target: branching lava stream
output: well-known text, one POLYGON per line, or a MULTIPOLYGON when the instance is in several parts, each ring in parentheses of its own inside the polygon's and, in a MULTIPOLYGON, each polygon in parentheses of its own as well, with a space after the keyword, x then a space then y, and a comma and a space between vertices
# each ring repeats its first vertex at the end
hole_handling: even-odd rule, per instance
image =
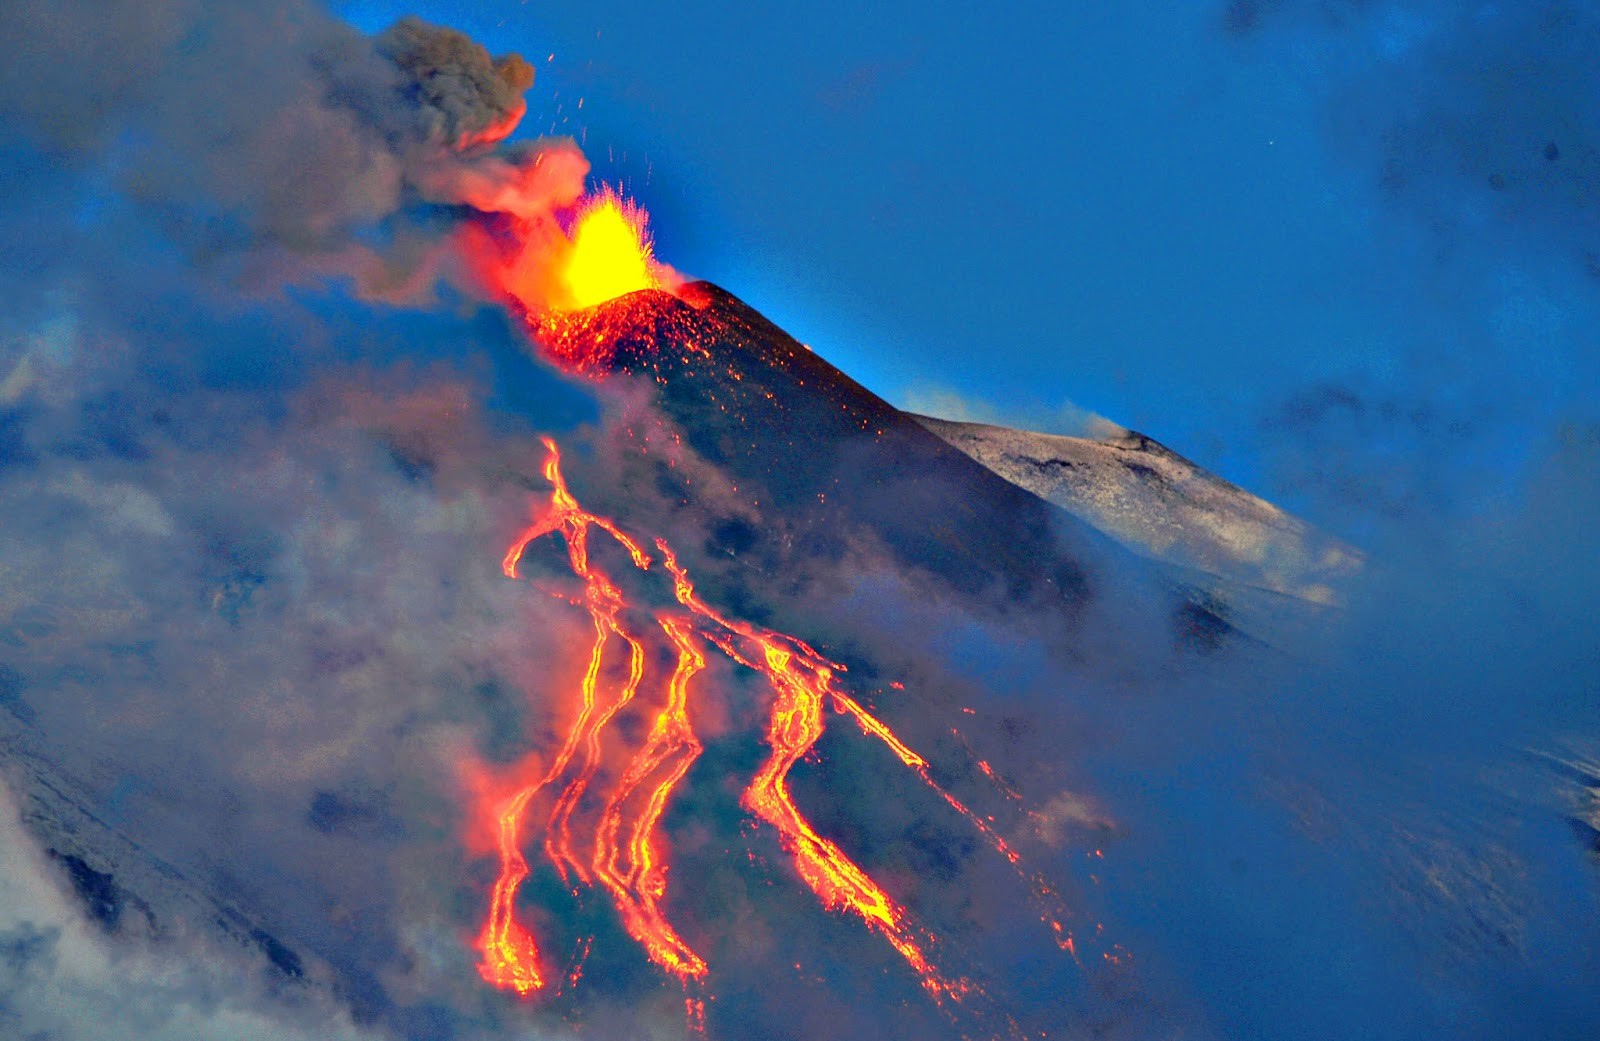
MULTIPOLYGON (((789 773, 823 735, 826 707, 851 717, 865 734, 879 739, 1015 867, 1020 858, 991 825, 934 781, 927 762, 836 683, 845 669, 798 638, 727 617, 700 598, 687 571, 666 540, 655 539, 652 552, 610 520, 583 509, 565 482, 558 446, 547 437, 543 473, 553 489, 549 502, 504 555, 503 572, 514 579, 529 544, 559 533, 565 544, 568 563, 584 590, 577 602, 589 613, 594 636, 582 678, 576 715, 546 771, 486 809, 497 837, 500 869, 486 922, 477 941, 483 978, 525 996, 547 986, 538 940, 516 917, 517 893, 531 870, 522 851, 530 808, 544 789, 561 787, 542 826, 544 854, 574 892, 597 884, 607 894, 625 930, 653 963, 690 987, 707 977, 709 965, 676 931, 662 910, 670 868, 657 830, 668 803, 704 747, 689 720, 694 684, 713 650, 763 677, 772 699, 764 740, 770 751, 741 796, 742 808, 775 830, 799 877, 827 909, 853 914, 898 952, 934 1001, 959 1000, 975 988, 967 979, 946 975, 930 957, 937 940, 836 844, 818 833, 794 803, 788 785, 789 773), (603 805, 590 835, 574 836, 573 816, 601 775, 601 739, 617 717, 646 687, 645 624, 633 620, 647 616, 676 656, 647 734, 608 791, 592 793, 603 805), (671 579, 675 605, 658 609, 628 603, 620 586, 594 561, 592 536, 612 540, 640 572, 660 565, 671 579), (618 677, 608 677, 607 660, 627 659, 618 677)), ((692 995, 688 1000, 691 1023, 704 1012, 692 995)))

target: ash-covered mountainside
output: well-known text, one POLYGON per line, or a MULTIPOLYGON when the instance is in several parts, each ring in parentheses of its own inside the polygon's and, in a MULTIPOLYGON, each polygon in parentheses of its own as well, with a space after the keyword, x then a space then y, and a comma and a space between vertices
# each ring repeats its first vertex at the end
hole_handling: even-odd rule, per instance
POLYGON ((1321 532, 1278 507, 1210 473, 1145 435, 1110 426, 1090 437, 1062 436, 914 415, 914 420, 997 474, 1055 504, 1139 553, 1258 588, 1320 604, 1338 602, 1337 585, 1361 567, 1361 552, 1321 532))
POLYGON ((79 898, 88 921, 106 934, 158 944, 186 944, 243 960, 266 979, 323 987, 330 985, 327 965, 308 960, 270 931, 260 917, 246 913, 213 878, 194 874, 167 861, 155 850, 130 836, 117 824, 119 781, 124 790, 130 780, 105 763, 83 763, 79 766, 102 775, 94 780, 81 779, 61 764, 67 752, 38 733, 24 714, 0 710, 0 794, 9 791, 16 800, 21 822, 48 858, 64 888, 79 898))
MULTIPOLYGON (((1122 560, 1121 548, 1028 489, 976 461, 847 376, 731 294, 699 281, 677 292, 643 290, 565 319, 558 336, 569 352, 581 348, 603 367, 651 381, 656 403, 676 428, 670 432, 634 431, 644 446, 679 435, 702 458, 724 473, 745 503, 764 517, 782 521, 769 527, 731 521, 714 550, 766 570, 788 570, 812 556, 838 560, 853 539, 870 538, 892 553, 896 566, 933 574, 962 595, 991 594, 1011 604, 1077 613, 1106 590, 1097 573, 1100 562, 1122 560)), ((1221 634, 1229 625, 1173 582, 1167 584, 1176 635, 1221 634)), ((684 485, 674 491, 688 501, 695 491, 684 485)))
MULTIPOLYGON (((474 725, 497 756, 518 755, 559 697, 569 619, 556 601, 504 580, 496 565, 524 512, 550 494, 517 447, 518 469, 465 433, 461 452, 429 451, 434 439, 317 426, 344 407, 308 412, 297 429, 276 433, 268 480, 224 437, 204 487, 167 481, 196 463, 156 468, 140 457, 105 465, 114 489, 157 517, 199 515, 206 523, 143 522, 138 538, 77 537, 72 525, 36 526, 67 540, 33 549, 0 604, 16 616, 0 678, 0 768, 31 836, 107 938, 221 952, 276 987, 327 994, 409 1037, 434 1037, 427 986, 441 985, 473 1009, 486 998, 460 935, 483 913, 484 864, 458 855, 452 789, 436 772, 474 725), (401 898, 409 884, 431 893, 426 914, 401 898), (319 491, 283 502, 282 482, 319 491)), ((721 290, 700 283, 681 294, 641 293, 569 318, 563 342, 596 346, 619 398, 648 406, 611 419, 592 454, 574 437, 573 482, 642 538, 663 535, 679 548, 708 602, 740 619, 779 623, 848 663, 852 692, 882 695, 898 732, 939 759, 939 776, 1021 843, 1052 848, 1066 830, 1110 827, 1075 801, 1041 838, 968 758, 1024 740, 1011 716, 979 720, 958 708, 991 682, 1011 693, 1037 680, 1040 661, 1100 655, 1100 665, 1145 664, 1135 651, 1213 646, 1229 624, 1187 596, 1181 582, 956 450, 721 290), (977 646, 974 672, 917 683, 924 644, 948 638, 977 646), (1086 618, 1138 619, 1125 647, 1082 635, 1086 618), (1002 615, 1025 637, 972 636, 1002 615), (1057 639, 1038 655, 1013 649, 1042 632, 1057 639), (891 676, 906 676, 910 691, 885 694, 891 676)), ((892 875, 923 915, 986 959, 984 934, 956 912, 979 876, 999 888, 973 845, 916 774, 848 744, 849 726, 830 729, 825 759, 798 770, 794 787, 809 813, 870 865, 914 865, 892 875), (914 819, 875 818, 879 804, 909 807, 914 819)), ((795 996, 774 1003, 765 976, 791 965, 789 947, 757 957, 735 949, 746 915, 724 891, 755 892, 768 908, 770 878, 728 876, 721 857, 747 826, 717 795, 746 783, 760 743, 727 735, 709 745, 669 822, 702 836, 679 851, 673 900, 718 967, 723 1015, 754 1032, 779 1030, 782 1009, 817 1001, 835 982, 785 981, 795 996)), ((853 954, 915 997, 915 979, 854 923, 816 916, 808 893, 786 884, 772 916, 805 959, 850 943, 853 954)), ((594 975, 646 994, 658 983, 604 915, 594 975)), ((530 882, 528 910, 569 921, 586 914, 547 869, 530 882)), ((896 1012, 900 1037, 941 1036, 936 1005, 896 1012)), ((1004 900, 991 918, 1031 931, 1038 913, 1004 900)), ((1067 784, 1052 767, 1028 772, 1044 804, 1067 784)), ((121 513, 76 512, 77 524, 123 524, 121 513)), ((544 557, 528 565, 537 582, 553 575, 544 557)), ((456 1018, 515 1014, 494 1004, 456 1018)), ((54 509, 50 495, 33 495, 27 508, 54 509)), ((373 407, 389 422, 408 407, 373 407)))

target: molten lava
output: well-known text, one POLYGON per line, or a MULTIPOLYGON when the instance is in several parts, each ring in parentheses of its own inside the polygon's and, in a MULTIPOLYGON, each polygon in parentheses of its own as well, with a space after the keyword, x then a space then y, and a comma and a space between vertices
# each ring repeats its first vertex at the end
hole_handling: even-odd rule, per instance
MULTIPOLYGON (((475 226, 467 226, 457 242, 467 263, 488 288, 505 297, 537 329, 542 322, 587 309, 638 290, 660 288, 677 280, 671 270, 655 261, 644 210, 606 185, 597 193, 578 199, 564 230, 553 221, 522 217, 516 213, 515 191, 505 189, 510 198, 482 199, 482 203, 502 210, 503 227, 494 232, 475 226)), ((535 162, 527 176, 536 180, 543 167, 535 162)))
POLYGON ((637 290, 661 287, 661 282, 654 270, 651 243, 646 230, 646 214, 637 204, 623 198, 611 188, 605 186, 600 194, 587 199, 581 204, 570 234, 571 248, 559 268, 559 279, 563 294, 558 305, 563 310, 585 309, 637 290))
POLYGON ((526 780, 510 797, 488 807, 501 864, 486 922, 477 942, 484 979, 525 996, 546 986, 535 937, 515 916, 517 892, 531 870, 521 850, 530 807, 548 805, 542 825, 543 853, 568 885, 603 888, 628 934, 652 962, 687 985, 705 978, 710 968, 669 922, 661 905, 667 893, 668 862, 659 832, 661 819, 677 787, 703 750, 690 719, 694 685, 712 650, 763 677, 772 699, 764 740, 770 752, 741 796, 741 806, 774 829, 797 874, 826 908, 853 914, 897 951, 935 1001, 965 996, 973 985, 942 973, 929 956, 936 939, 836 844, 818 833, 794 803, 787 783, 791 770, 822 738, 827 708, 852 717, 866 735, 878 738, 1015 867, 1020 859, 993 827, 934 781, 928 763, 837 684, 845 669, 797 638, 722 615, 703 600, 668 542, 657 538, 652 546, 672 584, 673 607, 629 603, 618 583, 595 562, 595 538, 615 543, 635 570, 649 572, 657 561, 644 545, 610 520, 582 508, 563 479, 557 445, 547 438, 543 474, 553 488, 550 502, 504 555, 503 572, 515 579, 524 553, 535 540, 559 533, 565 544, 567 562, 584 590, 574 601, 588 613, 593 632, 570 726, 546 770, 526 780), (649 730, 607 790, 591 792, 603 773, 601 740, 624 709, 637 698, 660 695, 649 730), (664 639, 675 663, 664 683, 646 678, 646 641, 664 639), (572 822, 585 802, 600 805, 597 822, 579 838, 572 822))
MULTIPOLYGON (((684 284, 680 275, 654 258, 645 210, 607 185, 587 196, 556 203, 571 160, 564 153, 552 153, 547 161, 535 161, 518 173, 527 182, 476 187, 471 203, 486 213, 484 222, 465 225, 455 239, 464 263, 485 289, 503 299, 526 323, 530 333, 553 360, 578 373, 593 374, 604 371, 610 359, 609 336, 596 337, 589 324, 598 306, 642 290, 665 290, 676 294, 684 284), (552 210, 549 214, 525 197, 552 210)), ((623 325, 635 308, 627 306, 620 317, 623 325)))

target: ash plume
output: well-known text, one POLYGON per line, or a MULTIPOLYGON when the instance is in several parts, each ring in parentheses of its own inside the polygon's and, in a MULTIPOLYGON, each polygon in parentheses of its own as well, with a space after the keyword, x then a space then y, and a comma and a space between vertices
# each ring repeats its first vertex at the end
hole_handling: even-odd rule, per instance
POLYGON ((492 144, 510 130, 527 110, 523 96, 534 83, 534 68, 517 53, 493 59, 487 50, 460 32, 407 16, 376 38, 376 50, 405 74, 401 92, 418 121, 418 132, 424 140, 445 141, 458 150, 480 144, 492 144))
POLYGON ((137 206, 175 243, 224 278, 272 293, 285 284, 347 279, 362 295, 395 301, 425 299, 440 279, 471 289, 452 263, 451 230, 461 221, 440 206, 505 213, 525 222, 547 221, 582 194, 588 165, 572 141, 560 139, 497 147, 523 116, 534 69, 516 53, 497 57, 457 31, 407 17, 374 38, 361 35, 308 1, 214 5, 171 0, 102 4, 24 0, 0 14, 6 38, 27 41, 0 76, 0 103, 10 148, 34 152, 38 161, 109 169, 119 202, 137 206))

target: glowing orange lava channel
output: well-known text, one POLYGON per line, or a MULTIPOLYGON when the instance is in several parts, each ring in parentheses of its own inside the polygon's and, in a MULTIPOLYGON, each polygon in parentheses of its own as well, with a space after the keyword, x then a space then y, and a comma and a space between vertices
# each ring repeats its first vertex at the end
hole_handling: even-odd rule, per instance
MULTIPOLYGON (((671 580, 676 607, 649 609, 627 603, 621 588, 592 559, 591 535, 614 541, 640 572, 653 568, 652 554, 613 522, 583 509, 564 482, 557 445, 547 438, 544 476, 554 488, 548 505, 504 556, 503 572, 513 578, 530 543, 560 533, 594 632, 579 690, 577 713, 545 773, 491 808, 501 867, 478 945, 482 977, 493 984, 526 995, 545 986, 536 940, 515 916, 516 894, 531 870, 521 850, 528 809, 542 790, 564 780, 543 827, 543 851, 569 886, 597 884, 606 892, 625 929, 656 965, 688 984, 706 977, 709 966, 672 927, 661 907, 667 892, 668 866, 658 831, 667 804, 703 749, 690 720, 691 689, 712 648, 764 677, 773 698, 764 739, 770 752, 741 796, 742 807, 775 829, 799 876, 826 908, 854 914, 898 952, 934 999, 959 998, 973 988, 967 980, 945 976, 929 958, 934 939, 838 845, 818 833, 796 806, 787 785, 790 771, 822 738, 826 706, 852 717, 865 733, 880 740, 1015 866, 1019 858, 991 825, 933 781, 927 761, 897 738, 888 726, 836 686, 844 667, 795 637, 724 616, 702 600, 669 544, 658 538, 653 546, 671 580), (646 736, 602 800, 597 823, 585 843, 574 840, 572 818, 600 774, 602 733, 645 686, 645 632, 657 628, 677 658, 646 736), (626 669, 608 671, 606 662, 625 652, 626 669)), ((688 1009, 703 1008, 691 996, 688 1009)))

